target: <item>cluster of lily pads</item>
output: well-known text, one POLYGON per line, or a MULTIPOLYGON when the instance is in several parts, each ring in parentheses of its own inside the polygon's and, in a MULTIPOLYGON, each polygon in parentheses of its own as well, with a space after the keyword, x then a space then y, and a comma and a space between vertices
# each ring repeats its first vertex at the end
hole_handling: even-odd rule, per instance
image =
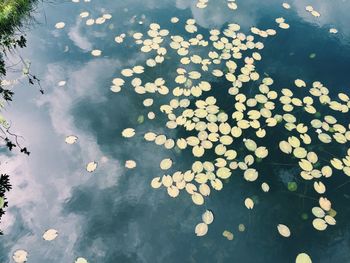
MULTIPOLYGON (((204 34, 193 18, 182 21, 176 17, 169 19, 174 24, 182 23, 186 34, 174 34, 157 23, 151 23, 146 32, 136 32, 115 36, 115 42, 121 45, 126 37, 131 37, 139 48, 147 57, 144 63, 123 69, 117 77, 112 80, 111 91, 118 94, 125 88, 134 89, 136 96, 143 96, 143 106, 150 110, 147 116, 150 121, 158 118, 157 111, 167 119, 165 127, 170 130, 180 131, 176 138, 153 131, 143 133, 144 139, 168 150, 179 152, 189 150, 193 156, 192 166, 184 171, 174 170, 172 158, 164 158, 158 166, 164 175, 153 178, 150 183, 152 188, 164 188, 170 197, 176 198, 182 192, 188 193, 195 205, 203 205, 210 194, 223 189, 226 181, 234 174, 241 175, 249 183, 259 181, 259 173, 256 164, 269 157, 269 150, 274 147, 294 161, 299 170, 300 178, 306 181, 313 181, 314 190, 319 196, 319 203, 311 209, 315 217, 312 224, 316 230, 323 231, 330 225, 336 225, 336 212, 332 207, 332 203, 326 196, 326 185, 324 181, 333 175, 335 169, 340 174, 350 176, 350 148, 344 158, 334 156, 330 159, 320 158, 321 151, 319 145, 330 144, 348 147, 350 139, 350 124, 344 121, 344 115, 348 114, 350 107, 350 97, 344 93, 339 93, 336 98, 330 95, 330 90, 318 81, 307 83, 297 77, 290 88, 275 87, 273 79, 258 72, 256 66, 262 59, 261 51, 264 47, 263 39, 275 36, 280 29, 289 29, 290 26, 283 17, 275 18, 278 28, 260 29, 253 26, 248 34, 241 31, 240 25, 232 22, 222 29, 213 28, 204 34), (167 75, 168 82, 161 75, 152 79, 145 73, 153 68, 160 67, 169 60, 177 68, 167 75), (283 140, 269 141, 269 145, 263 145, 262 140, 275 131, 276 127, 281 127, 289 133, 283 140), (220 88, 219 94, 227 91, 232 107, 228 109, 220 107, 223 96, 214 96, 220 88), (160 96, 162 103, 156 104, 160 96)), ((206 210, 202 217, 202 222, 195 227, 196 236, 204 236, 214 219, 212 211, 206 210)), ((89 12, 81 12, 80 19, 86 19, 86 25, 101 24, 112 17, 109 13, 95 19, 90 17, 89 12)), ((280 235, 287 238, 293 234, 291 230, 286 224, 277 224, 277 230, 280 235)), ((138 134, 137 127, 127 127, 122 132, 122 136, 129 139, 138 134)), ((296 263, 310 263, 311 259, 306 253, 300 253, 296 258, 296 263)), ((54 240, 59 232, 51 228, 42 236, 47 240, 54 240)), ((248 209, 254 209, 254 198, 246 197, 243 203, 248 209)), ((196 7, 206 9, 210 0, 198 0, 196 7)), ((74 144, 78 139, 74 134, 66 137, 66 144, 74 144)), ((87 163, 86 170, 92 173, 97 167, 97 162, 87 163)), ((238 7, 234 0, 227 0, 227 7, 235 11, 238 7)), ((266 193, 271 189, 267 182, 261 182, 261 190, 266 193)), ((233 240, 233 233, 225 229, 222 235, 229 240, 233 240)), ((307 6, 306 10, 316 17, 321 15, 311 6, 307 6)), ((136 161, 128 160, 125 164, 126 168, 136 168, 136 161)), ((17 251, 13 258, 26 258, 24 251, 17 251)), ((92 56, 100 56, 103 52, 97 48, 91 51, 92 56)), ((60 30, 65 26, 64 22, 58 22, 55 27, 60 30)), ((283 2, 282 8, 290 9, 291 5, 283 2)), ((245 231, 245 225, 239 224, 239 231, 245 231)), ((87 262, 82 258, 77 258, 77 263, 87 262)), ((332 28, 329 33, 338 33, 336 29, 332 28)))
MULTIPOLYGON (((279 142, 280 150, 287 154, 292 154, 299 159, 300 175, 306 180, 317 179, 322 175, 329 178, 333 169, 326 164, 320 171, 312 166, 318 162, 318 155, 312 151, 308 152, 302 145, 311 145, 312 139, 308 133, 309 127, 303 123, 298 123, 292 112, 300 107, 307 113, 312 115, 317 113, 313 97, 319 97, 320 106, 327 106, 336 111, 347 112, 350 104, 348 96, 343 93, 338 94, 340 102, 332 100, 328 95, 328 90, 319 82, 314 82, 310 91, 311 96, 305 96, 301 99, 295 96, 292 90, 285 88, 281 90, 281 94, 271 88, 274 79, 268 77, 262 78, 255 70, 255 62, 261 60, 261 54, 255 51, 263 48, 263 42, 254 42, 254 35, 243 35, 238 24, 231 24, 221 32, 216 29, 211 30, 209 40, 205 40, 203 35, 198 34, 188 39, 178 35, 170 36, 171 41, 167 50, 162 44, 169 31, 160 28, 158 24, 152 23, 147 34, 149 38, 144 38, 143 33, 135 33, 136 44, 143 44, 140 51, 148 53, 154 50, 156 58, 147 60, 145 66, 152 67, 163 63, 164 59, 159 59, 160 54, 166 54, 169 48, 175 50, 178 55, 181 66, 177 68, 173 86, 166 86, 164 78, 158 78, 153 81, 144 83, 140 78, 132 78, 131 84, 139 95, 156 93, 167 97, 171 93, 168 104, 160 105, 160 111, 168 116, 166 127, 172 130, 181 127, 193 135, 183 138, 167 139, 165 135, 148 132, 144 136, 147 141, 153 141, 158 145, 163 145, 168 149, 176 147, 182 150, 192 148, 193 157, 199 158, 205 155, 206 151, 213 150, 218 157, 215 163, 195 161, 191 170, 182 173, 178 171, 172 174, 154 178, 151 184, 155 189, 165 185, 170 196, 177 197, 179 190, 185 189, 192 197, 193 202, 200 205, 204 203, 204 197, 210 195, 210 187, 216 190, 221 190, 223 186, 222 181, 230 177, 233 170, 240 169, 244 171, 244 178, 248 181, 255 181, 258 177, 258 171, 251 167, 256 159, 265 159, 268 155, 268 149, 264 146, 258 146, 254 138, 242 138, 246 130, 254 130, 256 138, 264 138, 268 128, 283 124, 288 131, 296 131, 299 136, 289 136, 287 140, 279 142), (225 78, 231 85, 227 92, 233 96, 235 112, 230 116, 216 105, 217 99, 213 96, 194 100, 212 89, 210 82, 201 78, 204 73, 211 74, 217 78, 225 78), (242 161, 237 161, 239 153, 230 146, 238 139, 242 139, 249 154, 241 156, 242 161), (255 95, 248 97, 244 92, 244 84, 249 82, 260 82, 255 95), (194 52, 196 46, 207 47, 211 45, 213 49, 204 58, 194 52), (247 51, 252 55, 244 58, 244 65, 239 68, 237 63, 247 51), (275 113, 277 102, 282 106, 282 114, 275 113)), ((350 134, 347 127, 338 123, 333 115, 325 115, 323 123, 319 118, 311 121, 312 128, 318 133, 318 139, 324 143, 332 143, 332 138, 339 143, 345 143, 350 139, 350 134)), ((143 74, 145 67, 138 65, 131 69, 127 68, 121 71, 121 75, 130 79, 135 74, 143 74)), ((263 30, 253 27, 252 33, 261 37, 273 36, 277 32, 273 29, 263 30)), ((125 79, 117 78, 113 80, 112 92, 119 92, 125 83, 125 79)), ((187 19, 185 27, 186 31, 194 35, 197 28, 193 19, 187 19)), ((320 181, 315 181, 315 190, 321 194, 325 194, 325 185, 320 181)), ((134 127, 123 130, 123 136, 128 138, 135 135, 134 127)), ((300 79, 295 79, 295 88, 306 88, 306 83, 300 79)), ((148 98, 144 100, 144 106, 152 106, 154 99, 148 98)), ((276 19, 281 28, 287 29, 282 18, 276 19)), ((338 170, 341 165, 334 159, 331 163, 338 170)), ((342 166, 345 174, 349 173, 348 166, 342 166)), ((268 183, 263 183, 266 192, 269 188, 268 183)))
MULTIPOLYGON (((303 79, 296 79, 292 88, 273 88, 274 80, 270 77, 262 77, 256 70, 256 64, 263 58, 259 52, 265 45, 257 39, 276 36, 276 29, 262 30, 252 26, 250 35, 240 32, 240 25, 232 23, 222 30, 210 29, 208 38, 202 34, 197 33, 198 29, 194 19, 189 19, 184 22, 184 27, 188 34, 169 36, 170 32, 155 23, 151 24, 147 33, 134 33, 135 44, 141 45, 140 50, 152 56, 145 63, 140 72, 130 69, 121 70, 121 75, 129 79, 136 93, 142 95, 167 96, 169 103, 160 105, 159 109, 168 119, 165 126, 169 129, 185 130, 189 136, 173 139, 151 131, 144 134, 145 141, 154 141, 157 145, 164 145, 166 149, 191 149, 194 159, 191 169, 184 171, 177 171, 156 177, 150 182, 153 188, 165 187, 170 197, 177 197, 181 190, 187 191, 196 205, 202 205, 213 190, 223 190, 224 181, 230 177, 235 170, 239 169, 243 171, 243 177, 249 182, 255 182, 259 177, 259 173, 254 167, 254 162, 268 157, 269 153, 267 146, 258 145, 259 138, 263 138, 277 126, 285 128, 290 134, 285 140, 268 143, 278 145, 282 153, 294 156, 298 163, 301 179, 314 181, 314 190, 320 195, 319 206, 312 209, 315 218, 313 222, 314 228, 321 231, 336 223, 335 214, 330 200, 325 197, 326 187, 322 181, 332 175, 334 169, 341 171, 345 175, 350 176, 350 157, 320 160, 316 147, 308 147, 314 144, 348 144, 350 140, 350 124, 338 122, 335 115, 348 113, 350 106, 349 96, 340 92, 337 99, 332 98, 328 89, 319 80, 308 85, 303 79), (170 53, 177 55, 171 56, 172 63, 178 66, 173 80, 168 83, 162 78, 158 78, 153 81, 145 81, 140 78, 133 78, 135 74, 141 74, 146 70, 164 62, 164 55, 170 53), (230 115, 218 106, 217 99, 209 93, 213 90, 213 83, 218 81, 229 84, 228 94, 232 96, 232 103, 234 110, 230 115), (198 159, 207 156, 207 152, 217 155, 215 161, 198 159), (244 143, 245 151, 238 151, 234 146, 236 141, 244 143), (303 114, 308 122, 294 116, 297 112, 303 114), (327 109, 329 114, 320 114, 327 109), (254 85, 254 89, 248 89, 249 85, 254 85), (312 133, 317 133, 316 139, 312 133)), ((119 92, 126 82, 121 76, 113 80, 112 92, 119 92)), ((282 236, 289 237, 291 232, 288 226, 281 224, 276 227, 282 236)), ((281 29, 287 29, 291 26, 286 23, 284 18, 275 19, 281 29)), ((136 134, 134 128, 128 128, 122 132, 125 137, 131 137, 136 134), (132 136, 126 131, 133 129, 132 136)), ((245 204, 248 209, 254 209, 254 200, 246 197, 245 204)), ((199 225, 195 233, 206 233, 206 227, 199 225)), ((197 8, 206 8, 208 1, 197 2, 197 8)), ((261 185, 263 192, 268 192, 270 187, 264 181, 261 185)), ((312 15, 318 17, 319 13, 307 6, 312 15)), ((179 23, 179 19, 171 18, 172 23, 179 23)), ((161 164, 162 171, 170 169, 171 165, 162 168, 161 164)), ((290 5, 284 2, 283 7, 289 9, 290 5)))

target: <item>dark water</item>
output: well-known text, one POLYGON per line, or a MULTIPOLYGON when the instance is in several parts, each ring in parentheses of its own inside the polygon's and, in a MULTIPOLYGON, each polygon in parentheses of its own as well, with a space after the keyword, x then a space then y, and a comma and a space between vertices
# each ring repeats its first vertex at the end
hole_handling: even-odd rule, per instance
MULTIPOLYGON (((313 189, 313 182, 302 180, 296 159, 290 159, 279 151, 277 142, 287 139, 292 134, 283 128, 276 128, 257 144, 269 148, 269 158, 254 166, 259 172, 259 179, 252 183, 245 181, 239 170, 233 172, 221 191, 213 191, 202 206, 194 206, 189 195, 184 192, 174 199, 169 197, 164 188, 155 190, 150 187, 151 178, 163 175, 158 162, 167 157, 174 159, 172 171, 189 169, 194 159, 190 150, 178 151, 166 149, 143 140, 143 133, 150 131, 164 134, 174 139, 185 134, 184 129, 166 130, 165 121, 158 108, 167 100, 157 95, 152 109, 156 114, 156 120, 150 121, 146 117, 149 110, 141 104, 145 97, 134 93, 132 85, 125 85, 120 93, 111 93, 110 86, 112 79, 119 76, 122 69, 143 63, 149 56, 139 50, 127 32, 146 32, 150 23, 155 22, 170 30, 172 34, 189 34, 182 28, 185 20, 192 17, 196 19, 200 33, 207 37, 210 28, 220 29, 233 22, 240 24, 243 32, 248 32, 251 26, 262 28, 276 28, 278 35, 263 40, 265 47, 261 52, 263 60, 257 64, 257 71, 274 79, 274 89, 293 88, 295 79, 300 78, 306 82, 321 81, 335 98, 340 91, 349 94, 350 76, 348 72, 350 61, 349 1, 290 1, 291 10, 282 9, 282 1, 238 1, 238 10, 234 11, 227 9, 225 0, 210 0, 207 8, 203 10, 196 9, 194 1, 138 1, 95 0, 78 3, 66 2, 44 3, 38 6, 37 17, 38 25, 28 32, 28 46, 22 55, 33 63, 31 70, 41 77, 46 96, 36 96, 33 90, 21 86, 16 89, 16 100, 5 115, 14 122, 17 133, 23 134, 32 153, 29 158, 17 155, 7 159, 3 156, 2 161, 10 174, 14 188, 9 197, 10 206, 4 219, 5 236, 1 237, 0 262, 12 262, 12 253, 18 249, 28 250, 28 262, 74 262, 77 257, 84 257, 90 262, 112 263, 143 262, 240 262, 248 263, 295 262, 296 255, 303 252, 308 253, 314 262, 329 263, 350 262, 350 239, 349 216, 350 186, 347 176, 339 172, 323 182, 327 185, 326 195, 337 212, 337 224, 320 233, 312 227, 312 207, 317 206, 319 196, 313 189), (211 209, 216 217, 205 237, 196 237, 194 229, 206 209, 211 209), (101 25, 87 26, 78 15, 87 10, 95 18, 104 13, 113 14, 112 19, 101 25), (59 235, 53 242, 43 241, 42 234, 49 228, 58 229, 59 235), (275 226, 282 223, 288 225, 292 232, 291 237, 285 238, 279 235, 275 226), (137 132, 135 137, 127 140, 120 135, 123 128, 134 127, 137 132), (274 19, 283 16, 291 27, 287 30, 278 29, 274 19), (314 18, 304 10, 309 3, 322 14, 320 18, 314 18), (92 175, 84 170, 89 161, 98 161, 98 169, 92 175), (80 137, 75 145, 64 144, 65 137, 72 134, 80 137), (248 210, 244 205, 245 197, 252 197, 255 202, 254 210, 248 210), (129 170, 124 167, 125 161, 130 159, 137 161, 137 168, 129 170), (122 44, 115 44, 114 37, 124 32, 128 35, 122 44), (90 53, 93 48, 103 50, 102 57, 92 57, 90 53), (222 236, 224 229, 235 234, 231 242, 222 236), (261 191, 261 182, 267 182, 271 189, 267 194, 261 191), (292 193, 287 188, 289 182, 296 182, 298 189, 292 193), (67 24, 63 30, 54 29, 55 23, 63 21, 67 24), (180 24, 169 23, 172 16, 180 18, 180 24), (338 28, 339 34, 329 34, 330 27, 338 28), (141 114, 146 120, 141 126, 137 121, 141 114), (64 87, 58 87, 57 83, 62 80, 68 81, 64 87), (245 232, 238 231, 239 223, 245 225, 245 232)), ((216 96, 220 108, 232 113, 234 101, 227 93, 227 83, 211 78, 213 89, 207 94, 216 96)), ((163 66, 145 72, 152 79, 162 76, 169 83, 176 75, 175 53, 171 50, 163 66)), ((324 151, 318 157, 330 160, 329 152, 344 157, 349 147, 348 143, 321 146, 324 151)), ((313 119, 303 113, 295 114, 298 120, 307 124, 313 119)), ((338 120, 348 128, 350 116, 344 113, 338 120)), ((238 152, 244 148, 242 141, 236 141, 235 148, 238 152)), ((322 115, 335 113, 326 108, 322 108, 322 115)), ((214 162, 215 155, 207 154, 204 158, 214 162)), ((307 95, 301 91, 294 92, 301 96, 307 95)))

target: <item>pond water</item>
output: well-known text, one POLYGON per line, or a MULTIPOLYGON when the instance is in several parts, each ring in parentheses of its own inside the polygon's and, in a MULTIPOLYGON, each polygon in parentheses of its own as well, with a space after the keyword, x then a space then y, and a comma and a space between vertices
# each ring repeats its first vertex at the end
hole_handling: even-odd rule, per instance
MULTIPOLYGON (((27 252, 27 262, 76 262, 122 263, 133 262, 240 262, 248 263, 295 262, 298 254, 305 253, 316 263, 350 263, 350 200, 349 165, 350 117, 346 110, 350 107, 346 94, 350 94, 350 38, 349 19, 350 0, 320 1, 291 0, 283 7, 283 0, 243 1, 210 0, 197 6, 197 0, 128 0, 122 1, 104 0, 41 2, 35 14, 35 25, 28 30, 28 46, 20 55, 31 62, 31 71, 40 77, 45 95, 35 94, 36 90, 18 85, 14 102, 9 106, 6 117, 12 121, 14 131, 24 136, 24 142, 31 152, 29 157, 15 154, 1 157, 3 168, 10 175, 14 189, 8 194, 9 206, 1 227, 4 232, 0 245, 0 262, 14 262, 13 254, 20 249, 27 252), (190 128, 191 121, 187 122, 188 130, 177 118, 186 109, 193 124, 200 120, 205 129, 219 129, 217 136, 221 142, 207 140, 208 134, 190 128), (177 185, 168 189, 151 180, 164 175, 173 175, 177 170, 177 185), (208 226, 195 230, 206 210, 213 212, 214 219, 204 236, 196 236, 208 226), (177 93, 174 88, 190 89, 201 82, 202 91, 194 90, 185 96, 177 93), (43 240, 43 233, 49 229, 58 230, 58 236, 52 241, 43 240), (259 128, 246 128, 238 112, 243 112, 253 127, 259 121, 259 128), (292 146, 299 149, 290 155, 282 151, 280 141, 285 141, 285 151, 292 146), (181 180, 189 188, 198 187, 192 195, 180 186, 181 180), (225 56, 230 48, 232 53, 241 53, 243 58, 225 56), (199 174, 193 181, 187 172, 192 169, 199 174), (188 137, 186 150, 177 140, 188 137), (144 140, 145 133, 150 140, 157 135, 156 143, 144 140), (247 39, 237 31, 254 36, 247 39), (317 212, 326 214, 315 221, 317 212), (325 166, 332 168, 332 177, 327 172, 325 166), (308 4, 317 12, 306 11, 308 4), (322 197, 331 201, 331 208, 327 209, 328 203, 322 197), (205 180, 207 186, 198 189, 205 180), (204 142, 208 149, 198 146, 204 142), (153 47, 145 47, 150 40, 153 47), (226 61, 236 61, 227 66, 226 61), (205 59, 210 62, 207 70, 205 59), (134 135, 127 128, 136 130, 134 135)), ((168 186, 169 177, 163 177, 163 184, 168 186)))

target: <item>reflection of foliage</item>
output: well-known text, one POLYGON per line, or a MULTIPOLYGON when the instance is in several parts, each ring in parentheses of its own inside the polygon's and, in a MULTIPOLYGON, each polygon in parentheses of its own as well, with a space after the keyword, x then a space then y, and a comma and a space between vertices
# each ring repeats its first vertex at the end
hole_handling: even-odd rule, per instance
MULTIPOLYGON (((14 93, 11 89, 11 82, 2 79, 7 75, 7 66, 4 59, 5 59, 8 53, 13 53, 18 48, 24 48, 26 45, 26 39, 24 34, 20 30, 25 20, 28 20, 30 12, 33 8, 35 0, 2 0, 0 3, 0 112, 5 106, 5 104, 11 102, 13 99, 14 93)), ((26 147, 22 147, 18 141, 19 136, 10 131, 11 126, 4 117, 0 113, 0 138, 3 142, 4 147, 11 151, 15 148, 20 150, 20 152, 29 155, 30 153, 26 147)), ((2 174, 0 178, 0 219, 4 212, 3 208, 7 207, 8 204, 5 197, 5 193, 11 189, 8 175, 2 174)), ((27 78, 30 85, 38 85, 42 94, 43 92, 40 86, 40 80, 35 76, 31 74, 29 69, 30 63, 26 62, 19 56, 24 68, 23 73, 24 77, 27 78)))
MULTIPOLYGON (((9 175, 5 174, 1 174, 0 177, 0 219, 5 212, 4 209, 5 208, 8 206, 8 202, 6 200, 5 193, 11 189, 11 185, 9 181, 9 175)), ((2 233, 0 230, 0 235, 2 235, 2 233)))

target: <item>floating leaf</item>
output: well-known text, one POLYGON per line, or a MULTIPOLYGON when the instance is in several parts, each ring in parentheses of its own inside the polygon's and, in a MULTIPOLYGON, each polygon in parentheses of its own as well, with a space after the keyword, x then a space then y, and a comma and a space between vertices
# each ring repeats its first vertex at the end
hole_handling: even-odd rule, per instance
POLYGON ((88 263, 88 262, 85 258, 81 257, 80 257, 76 259, 75 263, 88 263))
POLYGON ((130 138, 134 136, 135 134, 135 130, 132 128, 127 128, 122 131, 122 136, 126 138, 130 138))
POLYGON ((245 206, 249 209, 253 209, 254 205, 254 201, 250 198, 246 198, 244 204, 245 202, 245 206))
POLYGON ((193 193, 192 196, 192 200, 194 204, 199 205, 203 205, 204 203, 204 199, 202 195, 198 193, 193 193))
POLYGON ((151 187, 156 189, 160 187, 162 184, 161 179, 160 181, 160 177, 154 177, 156 178, 152 179, 151 183, 151 187))
POLYGON ((326 189, 325 185, 321 182, 314 182, 314 188, 317 193, 321 194, 325 193, 326 189))
POLYGON ((320 206, 323 210, 328 211, 331 209, 331 203, 327 198, 321 197, 320 196, 319 203, 320 206))
POLYGON ((125 163, 125 167, 129 169, 131 169, 135 168, 137 164, 136 163, 134 160, 127 160, 125 163))
POLYGON ((86 170, 91 173, 92 171, 93 173, 96 169, 97 167, 97 162, 93 161, 91 162, 89 162, 86 167, 86 170))
POLYGON ((300 88, 302 87, 306 87, 306 83, 302 80, 300 79, 296 79, 295 81, 295 85, 300 88))
POLYGON ((165 158, 167 159, 163 159, 160 164, 160 168, 163 170, 167 170, 171 168, 172 164, 172 160, 169 158, 165 158))
POLYGON ((284 237, 290 237, 291 233, 289 228, 286 225, 280 224, 277 227, 278 231, 280 234, 281 235, 284 237))
POLYGON ((246 148, 250 151, 255 151, 257 149, 257 145, 253 140, 249 139, 247 139, 246 141, 245 139, 245 143, 244 141, 246 148))
POLYGON ((292 151, 292 147, 289 143, 285 141, 281 141, 279 145, 280 150, 285 153, 288 154, 290 154, 292 151))
POLYGON ((212 212, 213 211, 207 210, 203 213, 202 218, 203 222, 208 225, 212 223, 214 219, 214 216, 212 212))
POLYGON ((59 22, 55 24, 55 28, 58 29, 63 29, 65 27, 65 23, 63 22, 59 22))
POLYGON ((258 177, 258 173, 255 169, 251 168, 247 169, 244 173, 244 177, 247 181, 251 181, 251 182, 256 180, 258 177))
POLYGON ((200 223, 196 225, 195 230, 195 234, 198 236, 203 236, 207 234, 208 230, 208 225, 204 223, 200 223))
POLYGON ((315 218, 317 219, 314 219, 312 223, 314 228, 319 231, 324 231, 327 227, 326 221, 320 218, 315 218))
POLYGON ((231 172, 230 169, 229 169, 225 167, 222 167, 218 169, 216 174, 219 178, 224 179, 226 179, 230 177, 231 176, 231 172))
POLYGON ((102 52, 101 50, 96 49, 91 51, 92 56, 97 56, 95 57, 100 56, 101 56, 102 52))
POLYGON ((290 5, 289 4, 284 2, 283 5, 282 3, 283 8, 288 9, 290 9, 290 5))
POLYGON ((21 250, 16 250, 13 255, 13 260, 17 263, 23 263, 27 262, 27 260, 28 252, 24 250, 20 249, 21 250))
POLYGON ((268 152, 267 148, 262 146, 263 147, 259 147, 255 150, 255 154, 258 158, 262 159, 267 157, 268 153, 268 152))
POLYGON ((323 218, 325 215, 325 214, 324 210, 319 207, 313 207, 312 210, 313 215, 319 218, 323 218))
POLYGON ((288 182, 287 186, 288 190, 294 192, 292 191, 296 191, 298 187, 297 188, 297 183, 295 182, 288 182))
POLYGON ((234 237, 233 233, 227 230, 225 230, 222 235, 227 238, 227 239, 231 241, 232 239, 233 241, 234 237))
POLYGON ((269 192, 270 188, 268 184, 264 182, 265 183, 262 183, 261 187, 264 192, 269 192))
POLYGON ((51 241, 57 238, 58 234, 58 231, 54 229, 50 229, 46 231, 45 232, 43 235, 43 239, 47 241, 51 241))
POLYGON ((179 189, 175 186, 171 185, 171 186, 167 188, 167 191, 169 195, 170 196, 174 198, 178 196, 179 194, 179 189))
POLYGON ((310 257, 310 256, 305 253, 301 253, 297 255, 295 263, 312 263, 312 261, 310 257))
POLYGON ((68 144, 72 144, 76 143, 76 142, 78 139, 78 137, 73 135, 69 135, 71 136, 67 136, 65 139, 65 142, 68 144))
POLYGON ((328 225, 336 225, 336 220, 334 219, 335 218, 329 215, 326 215, 324 219, 328 225))
POLYGON ((316 53, 311 53, 309 56, 310 59, 314 59, 316 57, 316 53))
POLYGON ((301 159, 303 160, 299 161, 299 165, 303 170, 308 172, 312 171, 313 167, 311 163, 312 162, 307 161, 309 160, 301 159))
POLYGON ((244 232, 245 230, 245 225, 243 224, 239 224, 238 229, 240 232, 244 232))

